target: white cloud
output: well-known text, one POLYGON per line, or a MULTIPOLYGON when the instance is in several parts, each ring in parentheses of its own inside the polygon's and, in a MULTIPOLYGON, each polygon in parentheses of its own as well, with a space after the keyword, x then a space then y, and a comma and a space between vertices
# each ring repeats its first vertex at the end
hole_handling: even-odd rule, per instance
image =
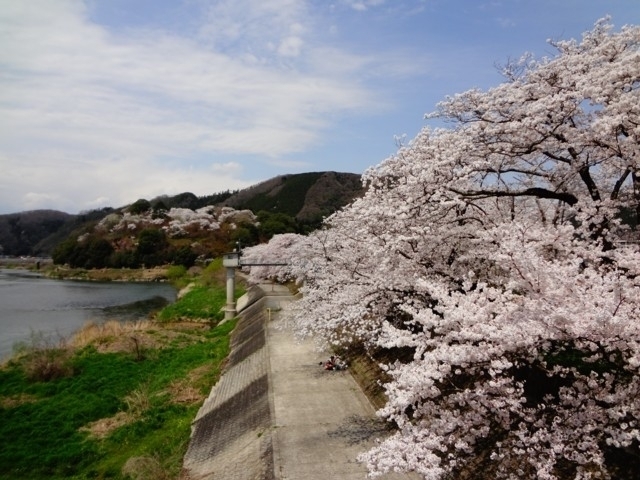
POLYGON ((87 202, 87 205, 88 209, 95 209, 111 205, 111 201, 109 197, 107 197, 101 196, 87 202))
POLYGON ((140 2, 80 0, 0 0, 0 213, 20 210, 24 204, 75 211, 108 202, 114 205, 157 194, 202 189, 198 195, 242 186, 288 169, 324 168, 360 171, 390 153, 393 133, 419 130, 423 115, 445 96, 474 86, 485 88, 500 79, 493 68, 494 62, 530 49, 533 27, 541 31, 540 40, 563 30, 563 21, 580 34, 588 25, 567 6, 561 15, 542 8, 480 8, 481 3, 465 0, 457 10, 446 3, 427 0, 336 0, 332 2, 297 0, 157 0, 140 7, 140 2), (512 18, 519 31, 488 28, 478 35, 477 26, 494 24, 499 16, 507 27, 512 18), (446 26, 454 12, 459 21, 446 26), (496 44, 504 45, 504 51, 495 51, 496 44), (495 41, 508 35, 513 41, 495 41))
POLYGON ((504 28, 512 28, 516 26, 516 22, 511 18, 502 17, 498 17, 496 20, 499 25, 504 28))
POLYGON ((300 55, 302 47, 304 43, 301 37, 291 36, 283 39, 280 44, 278 48, 278 53, 283 56, 288 57, 296 57, 300 55))
POLYGON ((221 173, 229 175, 229 176, 234 175, 242 171, 243 169, 242 165, 237 162, 227 162, 225 163, 213 163, 211 166, 211 170, 216 173, 221 173))
POLYGON ((310 15, 305 0, 218 0, 210 3, 205 13, 205 20, 200 28, 200 38, 214 45, 220 51, 237 54, 250 51, 254 55, 269 60, 271 50, 267 45, 280 45, 283 39, 290 35, 299 36, 309 29, 304 25, 310 23, 310 15))
POLYGON ((200 38, 179 37, 160 30, 128 30, 117 34, 90 21, 89 11, 81 0, 30 0, 26 2, 3 2, 0 11, 0 62, 4 73, 0 78, 0 168, 12 172, 10 186, 0 179, 0 209, 10 209, 17 197, 26 205, 79 210, 108 200, 117 205, 134 197, 199 189, 201 194, 248 185, 248 181, 233 177, 242 171, 231 168, 228 179, 212 173, 204 162, 192 159, 218 155, 259 156, 277 164, 282 156, 303 151, 317 144, 335 113, 357 112, 374 104, 374 97, 356 81, 355 69, 335 72, 328 62, 316 61, 323 53, 304 39, 311 31, 303 2, 295 0, 261 0, 213 2, 200 38), (279 58, 301 61, 300 65, 279 63, 279 58), (194 166, 192 171, 183 172, 185 161, 194 166), (269 51, 267 41, 274 41, 278 47, 269 51), (301 58, 306 47, 311 52, 301 58))
POLYGON ((61 199, 60 195, 56 194, 32 192, 27 192, 24 196, 24 204, 27 210, 33 210, 42 208, 41 206, 57 202, 61 199))
MULTIPOLYGON (((161 164, 140 158, 98 158, 84 165, 80 162, 69 162, 57 152, 47 154, 32 155, 27 158, 19 158, 17 164, 23 164, 11 170, 12 174, 0 180, 0 198, 7 213, 24 210, 56 208, 71 213, 108 206, 117 207, 131 203, 140 198, 150 199, 163 194, 171 195, 189 191, 199 196, 227 190, 244 188, 258 182, 258 178, 242 180, 237 176, 242 170, 240 165, 230 161, 226 166, 218 164, 201 169, 161 164)), ((0 161, 4 166, 3 157, 0 161)))
POLYGON ((347 5, 354 10, 362 12, 366 11, 373 7, 377 7, 384 4, 386 0, 344 0, 347 5))

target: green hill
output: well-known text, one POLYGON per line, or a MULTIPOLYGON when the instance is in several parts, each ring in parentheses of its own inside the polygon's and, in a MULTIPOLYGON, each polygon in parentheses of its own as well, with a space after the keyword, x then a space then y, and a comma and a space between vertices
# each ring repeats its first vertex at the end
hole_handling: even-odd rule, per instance
POLYGON ((248 209, 257 212, 263 211, 284 213, 293 217, 302 222, 315 222, 343 207, 364 192, 360 175, 348 173, 328 172, 313 172, 300 174, 279 176, 238 192, 228 198, 222 203, 237 209, 248 209))
MULTIPOLYGON (((349 203, 364 192, 359 174, 328 172, 312 172, 279 176, 243 190, 222 192, 200 197, 188 192, 172 196, 163 195, 150 200, 140 199, 133 204, 117 208, 105 208, 75 215, 53 210, 40 210, 0 215, 0 256, 51 256, 57 246, 64 242, 74 241, 79 237, 103 238, 111 242, 116 252, 120 247, 115 243, 123 241, 113 232, 104 232, 103 221, 107 216, 122 216, 126 213, 139 213, 149 209, 149 216, 157 222, 144 228, 162 228, 160 218, 173 208, 188 209, 194 211, 207 207, 225 208, 229 207, 235 210, 250 210, 259 217, 253 221, 243 220, 237 225, 213 233, 192 228, 185 230, 180 238, 174 237, 169 241, 179 248, 198 242, 202 250, 217 251, 225 248, 231 240, 239 240, 246 244, 262 241, 275 233, 294 232, 303 233, 317 227, 322 219, 349 203)), ((141 230, 128 232, 137 238, 141 230)))

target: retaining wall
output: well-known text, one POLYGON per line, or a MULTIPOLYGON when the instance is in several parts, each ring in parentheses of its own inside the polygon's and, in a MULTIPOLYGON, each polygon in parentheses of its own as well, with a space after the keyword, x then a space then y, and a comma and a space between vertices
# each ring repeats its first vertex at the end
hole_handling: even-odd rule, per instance
POLYGON ((293 298, 284 286, 253 286, 237 304, 240 310, 238 323, 231 335, 228 362, 224 373, 203 404, 192 424, 192 432, 189 446, 183 462, 183 479, 194 480, 216 479, 235 480, 274 479, 272 429, 274 424, 269 385, 269 360, 266 348, 266 333, 267 309, 279 309, 282 302, 290 302, 293 298))

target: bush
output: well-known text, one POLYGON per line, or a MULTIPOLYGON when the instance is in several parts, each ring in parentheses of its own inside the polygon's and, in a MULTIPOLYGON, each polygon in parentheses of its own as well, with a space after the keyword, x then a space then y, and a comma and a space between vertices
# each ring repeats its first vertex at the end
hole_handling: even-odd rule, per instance
POLYGON ((71 354, 64 341, 61 340, 58 345, 46 339, 42 333, 31 332, 30 344, 16 347, 17 352, 20 354, 20 362, 26 377, 31 381, 38 382, 46 382, 68 377, 73 376, 74 370, 71 360, 71 354))
POLYGON ((173 263, 189 268, 193 266, 197 258, 197 254, 192 251, 190 247, 184 246, 178 249, 173 253, 172 258, 173 263))
POLYGON ((187 272, 187 268, 183 265, 172 265, 167 270, 166 275, 170 282, 174 282, 180 279, 185 276, 186 276, 187 272))
POLYGON ((138 244, 135 252, 135 256, 138 263, 147 267, 157 266, 165 263, 165 252, 169 244, 165 234, 162 230, 156 229, 146 229, 141 231, 138 240, 138 244))
POLYGON ((34 381, 51 381, 66 377, 72 376, 74 372, 69 353, 66 349, 56 348, 58 349, 47 349, 39 350, 30 355, 28 361, 25 365, 25 372, 28 378, 34 381))
POLYGON ((144 213, 151 209, 151 205, 149 201, 145 199, 139 199, 130 206, 128 210, 130 213, 136 215, 144 213))
POLYGON ((89 237, 80 242, 75 239, 68 239, 56 246, 52 255, 53 262, 56 264, 68 264, 73 268, 102 268, 110 266, 112 262, 112 257, 114 254, 114 250, 111 244, 105 239, 93 237, 89 237))

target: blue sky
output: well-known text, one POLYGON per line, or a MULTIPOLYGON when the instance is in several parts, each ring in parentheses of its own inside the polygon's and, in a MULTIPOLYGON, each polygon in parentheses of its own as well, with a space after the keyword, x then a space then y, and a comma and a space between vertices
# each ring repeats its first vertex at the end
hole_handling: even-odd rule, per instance
POLYGON ((610 15, 615 27, 640 23, 639 0, 53 0, 0 0, 0 214, 45 208, 72 213, 107 206, 118 207, 145 198, 190 191, 200 196, 245 187, 282 174, 329 170, 360 173, 396 152, 396 137, 411 140, 426 123, 423 117, 444 97, 473 88, 487 89, 503 81, 495 67, 528 51, 539 57, 555 54, 546 39, 578 38, 602 16, 610 15))

